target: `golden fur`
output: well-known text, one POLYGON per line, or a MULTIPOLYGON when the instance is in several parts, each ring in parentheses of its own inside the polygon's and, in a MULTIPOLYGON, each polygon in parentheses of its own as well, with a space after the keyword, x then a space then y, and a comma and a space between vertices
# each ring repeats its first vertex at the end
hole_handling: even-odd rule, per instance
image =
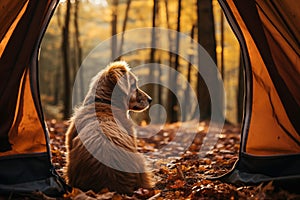
POLYGON ((151 101, 151 98, 137 87, 136 82, 136 77, 131 73, 129 68, 125 62, 120 61, 111 64, 95 76, 90 86, 90 89, 82 105, 75 111, 74 115, 71 119, 71 123, 66 134, 67 158, 66 175, 67 181, 71 186, 79 188, 86 191, 91 189, 97 192, 104 188, 121 193, 131 193, 139 187, 146 188, 152 187, 151 172, 148 172, 145 161, 143 156, 137 152, 135 131, 132 122, 128 117, 128 110, 139 111, 146 109, 151 101), (105 160, 114 163, 128 164, 129 168, 137 171, 125 172, 108 166, 98 159, 90 151, 96 152, 105 160), (117 90, 117 98, 112 99, 113 89, 117 90), (115 152, 116 147, 122 150, 115 152), (132 152, 133 156, 130 153, 129 157, 126 152, 132 152), (95 98, 102 99, 95 102, 95 98))

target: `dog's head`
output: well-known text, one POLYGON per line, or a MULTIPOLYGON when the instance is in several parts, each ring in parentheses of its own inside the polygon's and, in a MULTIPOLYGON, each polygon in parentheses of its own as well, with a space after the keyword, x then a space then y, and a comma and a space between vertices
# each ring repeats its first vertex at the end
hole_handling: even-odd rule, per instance
POLYGON ((133 111, 138 112, 142 111, 148 108, 152 100, 150 96, 140 89, 137 84, 137 77, 131 72, 129 67, 127 63, 123 61, 117 61, 119 62, 114 62, 107 66, 107 67, 102 73, 98 80, 97 84, 96 93, 96 97, 104 99, 111 101, 111 104, 124 109, 133 111))

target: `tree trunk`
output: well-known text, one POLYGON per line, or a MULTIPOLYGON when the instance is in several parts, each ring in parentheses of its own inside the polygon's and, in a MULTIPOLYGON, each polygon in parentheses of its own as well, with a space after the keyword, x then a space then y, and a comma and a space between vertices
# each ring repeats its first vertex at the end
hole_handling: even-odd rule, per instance
POLYGON ((220 27, 221 25, 221 57, 220 62, 221 62, 220 64, 222 79, 225 80, 225 72, 224 57, 224 33, 225 35, 224 30, 224 15, 222 9, 220 12, 221 22, 220 27))
POLYGON ((71 3, 70 0, 67 0, 67 6, 65 16, 64 26, 62 28, 62 45, 63 65, 63 70, 64 76, 63 74, 64 80, 64 96, 63 105, 64 103, 63 117, 64 119, 68 119, 71 111, 70 90, 70 77, 69 70, 70 66, 69 61, 69 56, 70 58, 69 51, 70 47, 69 46, 69 28, 71 3))
MULTIPOLYGON (((171 32, 168 32, 169 52, 169 64, 170 70, 168 78, 169 78, 169 84, 171 85, 174 79, 172 75, 172 73, 171 69, 174 68, 174 54, 172 53, 173 51, 173 41, 171 32)), ((171 115, 173 108, 171 102, 173 98, 175 98, 174 94, 169 90, 167 90, 167 96, 168 94, 167 103, 167 121, 169 122, 173 121, 171 119, 171 115)), ((166 19, 167 27, 168 29, 172 29, 170 22, 169 7, 169 5, 168 0, 166 0, 164 1, 165 7, 166 19)))
MULTIPOLYGON (((168 32, 169 52, 169 64, 172 65, 172 59, 173 55, 172 50, 172 36, 170 32, 168 32)), ((167 28, 170 29, 171 29, 171 26, 169 20, 170 16, 169 15, 169 11, 168 6, 169 8, 168 0, 166 0, 164 1, 165 5, 165 9, 166 17, 167 28)))
MULTIPOLYGON (((175 53, 176 53, 175 57, 175 61, 174 66, 175 70, 178 71, 180 63, 179 62, 179 57, 180 39, 180 33, 181 29, 180 24, 181 20, 181 13, 182 1, 180 0, 178 0, 177 20, 177 25, 176 32, 177 30, 176 37, 176 46, 175 53)), ((173 96, 173 98, 171 98, 171 114, 170 112, 171 118, 171 122, 175 122, 178 121, 178 111, 179 107, 178 106, 176 97, 173 96)), ((175 72, 174 77, 175 75, 174 79, 170 80, 173 81, 171 82, 176 81, 172 84, 175 84, 174 91, 175 95, 177 92, 177 75, 175 72)))
POLYGON ((55 74, 54 81, 55 79, 54 86, 54 96, 53 105, 58 105, 60 96, 60 92, 59 92, 61 88, 60 89, 61 79, 61 68, 57 68, 55 72, 55 74))
POLYGON ((216 56, 216 46, 215 33, 214 20, 213 13, 212 0, 197 0, 197 9, 198 15, 197 13, 198 19, 198 37, 199 41, 198 41, 205 49, 210 55, 216 64, 217 63, 216 56))
POLYGON ((114 37, 117 33, 117 22, 118 6, 118 0, 112 0, 112 12, 111 31, 112 40, 111 41, 111 59, 112 61, 116 59, 117 57, 117 39, 118 38, 114 37))
MULTIPOLYGON (((152 19, 152 24, 151 41, 151 47, 149 55, 149 63, 156 63, 155 52, 156 54, 156 34, 155 30, 156 24, 156 19, 158 12, 158 0, 153 0, 152 19)), ((145 86, 144 87, 145 91, 151 96, 154 101, 153 102, 155 105, 158 101, 159 95, 158 90, 159 92, 158 86, 154 84, 149 84, 145 86)), ((153 69, 149 69, 148 77, 148 82, 155 82, 155 79, 160 78, 155 76, 155 68, 153 69)), ((154 124, 159 122, 159 119, 157 118, 153 118, 151 122, 151 123, 155 123, 154 124)), ((149 110, 148 109, 145 113, 148 117, 149 115, 149 110)))
POLYGON ((119 50, 119 57, 121 60, 122 51, 123 51, 122 47, 123 49, 124 38, 124 34, 126 30, 127 21, 128 21, 129 12, 132 0, 127 0, 127 4, 125 12, 125 15, 122 28, 122 34, 119 50))
MULTIPOLYGON (((190 92, 189 87, 191 83, 191 76, 192 66, 191 62, 193 59, 193 54, 191 51, 191 54, 189 56, 188 68, 187 81, 187 86, 185 92, 185 97, 188 99, 190 99, 190 92)), ((190 105, 186 103, 187 104, 183 105, 185 107, 184 110, 182 118, 182 121, 184 121, 188 120, 187 114, 191 114, 186 112, 190 109, 190 105)), ((190 43, 193 44, 194 42, 195 25, 193 25, 191 29, 190 38, 191 38, 190 43)), ((190 50, 193 51, 195 50, 193 49, 190 50)))
MULTIPOLYGON (((208 52, 212 59, 216 62, 216 48, 215 35, 214 22, 212 4, 212 0, 197 0, 197 13, 198 41, 203 48, 208 52)), ((197 93, 200 110, 200 120, 210 119, 211 113, 211 105, 210 96, 206 84, 201 76, 199 74, 198 78, 197 83, 198 90, 197 88, 197 93)), ((201 67, 200 52, 198 49, 198 66, 201 73, 201 67)))
POLYGON ((83 71, 79 71, 82 61, 82 48, 79 37, 80 37, 80 34, 78 20, 79 5, 80 1, 78 0, 76 0, 75 3, 74 19, 75 37, 75 46, 74 44, 75 52, 75 64, 77 73, 79 73, 78 80, 77 93, 78 91, 78 98, 81 100, 83 100, 84 96, 84 92, 83 77, 83 71))
MULTIPOLYGON (((54 81, 55 79, 54 86, 54 99, 52 103, 54 105, 58 105, 61 95, 61 91, 60 93, 61 87, 61 79, 62 69, 59 67, 57 67, 55 73, 54 81)), ((63 31, 62 19, 61 11, 61 7, 59 6, 57 6, 57 13, 56 15, 58 27, 63 31)))
POLYGON ((155 62, 155 58, 156 42, 156 34, 155 30, 156 24, 156 18, 158 11, 158 0, 153 0, 153 4, 152 19, 152 26, 151 43, 151 47, 152 47, 150 51, 150 63, 154 63, 155 62))

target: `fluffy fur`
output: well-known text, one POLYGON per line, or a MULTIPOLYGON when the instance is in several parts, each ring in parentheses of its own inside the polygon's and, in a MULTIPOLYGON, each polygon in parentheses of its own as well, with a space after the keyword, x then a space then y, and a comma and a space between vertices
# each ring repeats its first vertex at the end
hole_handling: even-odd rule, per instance
POLYGON ((135 131, 132 122, 128 117, 128 110, 141 111, 146 109, 151 101, 151 98, 137 87, 137 80, 130 70, 127 64, 121 61, 112 63, 94 77, 91 83, 89 91, 82 105, 76 109, 66 134, 67 158, 66 175, 67 181, 71 186, 79 188, 85 191, 90 190, 97 192, 104 188, 121 193, 131 193, 139 187, 146 188, 152 187, 151 172, 148 172, 145 161, 143 156, 137 152, 135 131), (107 163, 113 163, 121 168, 116 169, 107 165, 107 163), (122 168, 126 169, 130 169, 129 172, 118 170, 122 168), (116 95, 112 96, 115 89, 116 95), (102 159, 96 159, 98 155, 102 159))

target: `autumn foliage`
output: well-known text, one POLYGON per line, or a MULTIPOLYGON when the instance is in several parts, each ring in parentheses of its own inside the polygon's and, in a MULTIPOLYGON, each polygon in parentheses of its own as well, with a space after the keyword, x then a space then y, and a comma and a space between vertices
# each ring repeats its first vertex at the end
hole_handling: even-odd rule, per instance
MULTIPOLYGON (((103 190, 97 194, 92 191, 84 192, 76 188, 64 195, 63 199, 71 199, 82 200, 87 199, 91 200, 106 199, 196 199, 295 199, 300 198, 300 195, 294 195, 274 187, 271 182, 266 184, 247 186, 239 186, 226 183, 219 180, 210 179, 207 177, 217 177, 229 171, 232 167, 238 158, 240 135, 240 128, 230 125, 225 125, 217 143, 211 151, 207 152, 205 157, 199 158, 198 153, 207 131, 208 125, 207 121, 200 124, 193 142, 185 153, 181 155, 177 154, 182 150, 178 146, 174 149, 169 149, 170 152, 165 152, 176 156, 171 159, 163 160, 155 160, 160 165, 155 171, 155 177, 156 183, 155 187, 151 190, 141 188, 134 192, 133 196, 118 194, 113 191, 103 190)), ((50 132, 50 138, 53 160, 56 169, 63 177, 63 168, 65 164, 65 157, 64 134, 68 124, 65 122, 58 122, 55 120, 47 121, 50 132)), ((159 148, 171 141, 180 123, 165 125, 163 129, 153 136, 149 138, 140 138, 138 143, 140 152, 155 152, 159 148)), ((148 129, 141 128, 140 132, 148 129)))

